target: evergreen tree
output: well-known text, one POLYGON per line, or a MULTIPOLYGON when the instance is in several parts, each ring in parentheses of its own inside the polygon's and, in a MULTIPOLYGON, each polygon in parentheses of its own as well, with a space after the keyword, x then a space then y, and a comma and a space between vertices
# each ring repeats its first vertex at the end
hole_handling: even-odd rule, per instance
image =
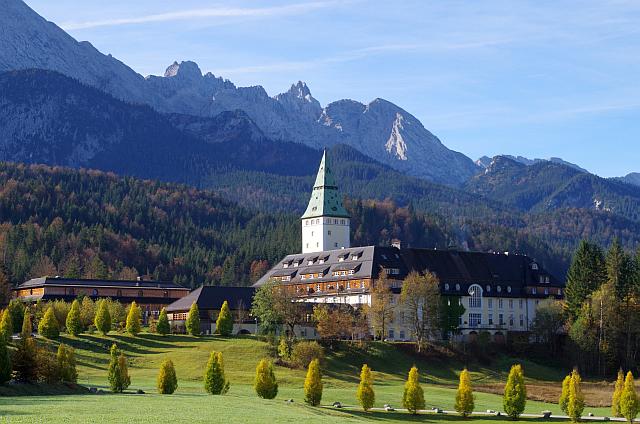
POLYGON ((58 348, 57 353, 57 361, 60 373, 61 380, 64 382, 69 382, 76 383, 78 374, 77 375, 75 356, 74 349, 66 345, 61 343, 58 348))
POLYGON ((84 331, 85 330, 89 329, 90 326, 94 324, 96 312, 96 306, 94 301, 88 296, 83 296, 81 304, 81 319, 84 331))
POLYGON ((191 306, 187 318, 186 323, 186 327, 188 334, 195 336, 199 336, 201 333, 201 327, 200 322, 199 309, 195 301, 191 306))
POLYGON ((404 407, 413 414, 417 414, 417 411, 425 408, 425 403, 423 390, 420 384, 418 370, 414 365, 410 371, 405 385, 402 402, 404 407))
POLYGON ((135 301, 133 301, 130 306, 129 312, 127 316, 126 323, 126 329, 128 333, 134 336, 140 333, 141 329, 142 314, 140 309, 135 301))
POLYGON ((568 272, 565 293, 567 308, 571 317, 575 320, 579 314, 585 300, 606 281, 604 254, 598 245, 582 240, 574 255, 571 265, 568 272))
POLYGON ((322 398, 323 386, 319 360, 314 358, 310 363, 308 369, 304 384, 304 399, 306 403, 312 406, 319 406, 322 398))
MULTIPOLYGON (((96 314, 95 312, 94 324, 97 330, 101 333, 106 336, 111 330, 112 324, 111 315, 108 307, 108 303, 106 299, 103 299, 98 302, 98 308, 96 314)), ((127 321, 128 324, 128 318, 127 321)))
POLYGON ((16 345, 16 349, 12 359, 16 380, 23 382, 36 382, 38 374, 38 351, 36 343, 32 335, 32 326, 30 312, 26 310, 23 317, 23 322, 21 335, 19 340, 16 345))
POLYGON ((222 352, 217 352, 213 351, 210 355, 209 361, 208 361, 204 377, 205 386, 205 390, 212 395, 221 395, 228 392, 230 384, 225 377, 222 352))
POLYGON ((526 403, 526 388, 524 380, 524 374, 520 365, 513 365, 510 370, 504 392, 503 405, 505 413, 514 420, 517 420, 524 410, 526 403))
POLYGON ((629 371, 626 376, 622 393, 620 399, 620 412, 623 417, 627 419, 628 422, 632 422, 637 415, 640 407, 634 383, 634 379, 632 373, 629 371))
POLYGON ((357 391, 356 396, 359 403, 362 408, 366 411, 372 408, 375 402, 375 395, 373 387, 373 378, 370 369, 367 364, 364 364, 361 369, 360 382, 357 391))
POLYGON ((278 350, 278 355, 283 359, 286 361, 291 359, 292 348, 288 338, 283 335, 281 335, 279 339, 278 350))
POLYGON ((49 306, 46 311, 44 317, 40 321, 38 327, 38 331, 41 336, 50 339, 56 339, 59 335, 59 331, 58 322, 55 316, 53 306, 49 306))
POLYGON ((466 368, 460 373, 459 385, 456 396, 455 407, 456 411, 464 417, 468 416, 473 412, 474 406, 474 398, 470 375, 466 368))
POLYGON ((622 393, 624 386, 625 376, 623 371, 621 367, 618 371, 614 391, 612 398, 612 416, 617 417, 623 417, 620 409, 620 401, 622 393))
POLYGON ((2 319, 0 322, 0 338, 7 343, 11 342, 13 333, 13 324, 10 310, 7 307, 2 313, 2 319))
POLYGON ((276 397, 278 392, 278 384, 276 380, 272 362, 267 359, 262 359, 258 364, 256 368, 256 375, 254 383, 254 388, 258 396, 265 399, 272 399, 276 397))
POLYGON ((569 393, 571 382, 571 373, 563 379, 561 395, 560 395, 558 403, 560 408, 563 413, 568 414, 569 393))
POLYGON ((80 313, 80 303, 76 298, 72 303, 72 304, 66 319, 66 329, 67 333, 73 336, 76 336, 81 333, 82 329, 82 325, 80 313))
POLYGON ((12 321, 13 325, 13 329, 12 333, 20 333, 24 322, 25 306, 20 300, 14 299, 9 302, 7 309, 9 311, 12 321))
POLYGON ((11 379, 12 371, 12 363, 6 340, 0 337, 0 384, 3 384, 7 382, 11 379))
POLYGON ((157 379, 157 385, 158 393, 163 394, 173 394, 178 386, 177 378, 173 362, 169 359, 165 359, 162 363, 160 369, 157 379))
POLYGON ((580 420, 585 404, 584 395, 581 389, 581 378, 576 368, 572 371, 569 389, 569 393, 567 405, 567 413, 573 422, 577 422, 580 420))
POLYGON ((233 331, 233 317, 229 308, 227 300, 225 300, 222 305, 220 312, 216 321, 216 332, 223 336, 230 336, 233 331))
POLYGON ((130 384, 130 378, 128 374, 128 369, 126 361, 126 357, 119 351, 115 342, 110 349, 110 360, 108 370, 108 380, 112 392, 117 393, 122 393, 130 384))
POLYGON ((167 314, 166 308, 163 307, 159 315, 158 321, 156 325, 156 330, 159 334, 164 335, 166 335, 170 333, 171 329, 170 330, 170 325, 167 314))

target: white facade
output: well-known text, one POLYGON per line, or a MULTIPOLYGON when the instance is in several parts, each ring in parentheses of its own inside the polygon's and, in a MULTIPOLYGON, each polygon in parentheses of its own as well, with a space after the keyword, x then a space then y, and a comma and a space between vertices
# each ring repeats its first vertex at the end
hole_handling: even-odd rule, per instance
POLYGON ((319 217, 315 218, 302 219, 302 253, 309 253, 346 248, 350 247, 350 218, 319 217))

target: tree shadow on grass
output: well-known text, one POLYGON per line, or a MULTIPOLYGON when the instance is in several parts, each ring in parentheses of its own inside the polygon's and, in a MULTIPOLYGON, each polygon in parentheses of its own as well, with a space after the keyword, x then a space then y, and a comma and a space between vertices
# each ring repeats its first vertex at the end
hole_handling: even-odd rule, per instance
MULTIPOLYGON (((393 411, 394 412, 372 411, 366 412, 359 410, 353 410, 339 409, 340 412, 350 416, 365 419, 372 421, 383 421, 397 422, 401 421, 412 422, 435 423, 440 422, 467 422, 472 423, 479 420, 498 423, 513 422, 510 418, 505 416, 483 415, 477 415, 467 418, 451 414, 441 414, 429 413, 411 414, 407 412, 393 411)), ((568 420, 557 418, 543 419, 545 418, 521 418, 513 423, 536 423, 540 422, 549 423, 568 423, 568 420)))

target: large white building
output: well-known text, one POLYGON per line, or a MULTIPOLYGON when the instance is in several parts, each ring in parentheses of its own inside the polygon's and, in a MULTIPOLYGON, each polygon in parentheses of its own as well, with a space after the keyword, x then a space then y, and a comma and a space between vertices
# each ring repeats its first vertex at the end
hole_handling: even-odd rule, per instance
MULTIPOLYGON (((258 281, 256 287, 273 279, 292 288, 303 302, 347 304, 357 307, 371 304, 371 292, 381 272, 386 274, 397 303, 404 278, 412 271, 430 271, 438 277, 442 296, 450 302, 458 302, 466 309, 459 320, 460 334, 473 336, 481 331, 487 331, 498 340, 503 338, 510 332, 529 332, 539 301, 550 297, 558 299, 563 297, 564 284, 549 273, 533 259, 525 255, 504 253, 462 251, 449 249, 403 248, 398 244, 394 246, 378 246, 350 247, 350 218, 343 206, 325 154, 324 153, 308 207, 302 218, 302 253, 288 255, 258 281)), ((411 334, 399 305, 385 338, 399 340, 411 339, 411 334)))

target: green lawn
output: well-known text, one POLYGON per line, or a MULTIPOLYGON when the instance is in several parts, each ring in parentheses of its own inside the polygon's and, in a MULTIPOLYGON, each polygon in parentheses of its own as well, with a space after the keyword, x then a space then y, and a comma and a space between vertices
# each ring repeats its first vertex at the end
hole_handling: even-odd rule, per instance
MULTIPOLYGON (((109 346, 115 341, 129 358, 132 384, 128 391, 145 390, 145 395, 124 394, 11 397, 0 397, 0 416, 9 417, 9 422, 54 422, 77 423, 90 421, 98 423, 151 422, 186 420, 190 423, 209 422, 239 423, 260 422, 291 422, 382 421, 386 422, 417 421, 423 422, 458 421, 458 417, 439 414, 421 414, 417 418, 401 412, 390 413, 381 411, 366 413, 353 409, 312 408, 304 405, 302 389, 305 372, 282 367, 275 368, 281 391, 275 400, 261 400, 254 394, 252 386, 256 363, 268 353, 268 345, 251 337, 226 339, 217 337, 159 336, 145 333, 136 338, 118 334, 111 336, 83 335, 77 338, 62 337, 60 341, 75 346, 80 384, 105 388, 109 346), (202 375, 211 350, 223 351, 226 372, 231 384, 230 392, 224 396, 207 396, 202 387, 202 375), (175 363, 180 386, 174 396, 155 395, 155 380, 160 363, 168 356, 175 363), (285 399, 294 399, 292 404, 285 403, 285 399)), ((374 371, 377 408, 387 403, 401 408, 402 390, 407 371, 416 361, 392 346, 373 343, 366 353, 359 349, 346 349, 328 357, 324 367, 324 387, 323 405, 331 405, 335 400, 351 406, 356 405, 355 394, 360 366, 365 360, 374 371)), ((462 364, 436 361, 416 362, 422 373, 427 407, 436 407, 453 410, 457 374, 462 364)), ((500 358, 494 368, 472 368, 474 383, 504 382, 511 360, 500 358)), ((549 384, 558 384, 562 372, 526 362, 524 369, 539 380, 550 380, 549 384)), ((501 410, 501 396, 476 392, 476 411, 501 410)), ((559 414, 557 405, 528 401, 526 412, 537 413, 547 409, 559 414)), ((498 417, 473 417, 473 422, 502 422, 498 417)), ((587 408, 584 413, 593 412, 597 415, 608 415, 608 408, 587 408)))

